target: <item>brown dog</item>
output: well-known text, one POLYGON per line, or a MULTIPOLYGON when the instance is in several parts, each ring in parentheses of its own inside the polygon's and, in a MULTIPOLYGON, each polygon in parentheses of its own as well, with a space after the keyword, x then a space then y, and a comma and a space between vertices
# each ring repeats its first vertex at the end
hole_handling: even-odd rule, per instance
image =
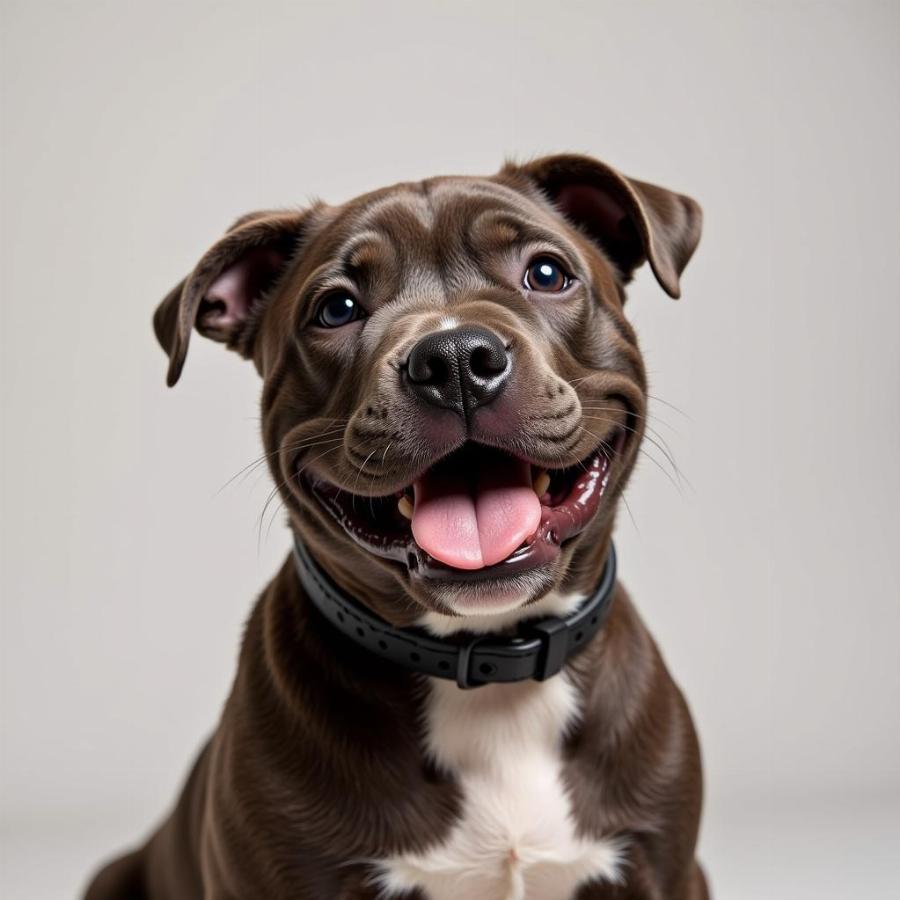
POLYGON ((679 276, 699 241, 702 213, 691 199, 623 176, 589 157, 558 156, 506 167, 493 178, 447 177, 382 189, 341 206, 254 213, 240 219, 165 299, 155 315, 156 333, 170 357, 168 384, 179 380, 193 328, 252 359, 263 380, 262 417, 265 450, 299 546, 257 602, 248 624, 234 686, 216 731, 196 763, 174 812, 141 849, 105 867, 88 890, 88 899, 375 898, 510 900, 702 900, 708 892, 694 856, 701 802, 699 750, 688 710, 624 590, 615 583, 611 536, 618 497, 632 469, 645 424, 646 377, 633 330, 624 317, 625 283, 645 260, 668 295, 679 296, 679 276))

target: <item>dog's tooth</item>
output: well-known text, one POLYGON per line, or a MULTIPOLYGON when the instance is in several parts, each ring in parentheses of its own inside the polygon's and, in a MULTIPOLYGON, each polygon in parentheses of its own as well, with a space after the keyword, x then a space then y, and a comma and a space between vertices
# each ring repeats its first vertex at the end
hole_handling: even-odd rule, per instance
POLYGON ((542 497, 547 491, 550 485, 550 475, 545 471, 541 471, 535 478, 533 482, 533 489, 538 497, 542 497))
POLYGON ((413 516, 413 506, 409 499, 404 495, 398 500, 398 511, 407 519, 411 520, 413 516))

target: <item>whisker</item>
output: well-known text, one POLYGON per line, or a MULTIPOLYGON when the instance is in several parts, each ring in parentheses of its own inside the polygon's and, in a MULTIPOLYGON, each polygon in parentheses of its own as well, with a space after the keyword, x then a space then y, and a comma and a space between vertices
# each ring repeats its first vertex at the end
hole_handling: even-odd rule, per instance
POLYGON ((681 415, 689 421, 693 421, 693 418, 687 413, 682 410, 677 406, 667 401, 656 395, 648 393, 647 397, 670 408, 681 415))
MULTIPOLYGON (((660 451, 671 466, 678 479, 682 481, 693 491, 694 489, 689 479, 682 473, 673 456, 670 450, 661 437, 662 443, 659 442, 650 434, 645 431, 643 437, 660 451)), ((583 416, 582 418, 594 421, 598 421, 605 422, 610 425, 615 424, 601 417, 591 416, 583 416)), ((637 434, 637 430, 628 426, 620 426, 633 434, 637 434)))
MULTIPOLYGON (((656 437, 663 445, 660 449, 669 457, 674 466, 674 453, 668 443, 667 439, 655 428, 651 424, 648 417, 642 416, 638 414, 634 414, 636 418, 644 420, 645 430, 656 437)), ((614 407, 582 407, 583 410, 594 411, 599 411, 618 412, 619 410, 614 407)), ((635 433, 635 429, 630 429, 627 425, 622 427, 635 433)), ((584 417, 587 418, 596 418, 594 417, 584 417)))
MULTIPOLYGON (((374 473, 370 481, 370 495, 369 499, 370 503, 370 511, 374 518, 374 508, 372 492, 374 487, 374 483, 377 473, 374 473)), ((394 441, 392 441, 387 444, 382 456, 382 472, 384 469, 387 454, 394 441)))
POLYGON ((355 501, 360 477, 368 462, 377 450, 375 447, 369 454, 364 461, 361 467, 357 468, 357 473, 354 485, 353 497, 351 506, 355 513, 355 501))
MULTIPOLYGON (((315 435, 310 435, 299 443, 286 447, 280 447, 269 453, 265 453, 242 468, 224 483, 216 492, 215 497, 224 490, 239 477, 262 464, 262 463, 284 451, 289 452, 294 452, 307 446, 310 442, 314 442, 329 434, 343 430, 344 425, 339 425, 324 430, 315 435)), ((338 422, 338 419, 331 419, 330 421, 338 422)))
MULTIPOLYGON (((657 414, 653 415, 652 420, 663 425, 672 430, 676 435, 681 434, 675 426, 657 414)), ((608 411, 621 412, 621 407, 595 406, 589 406, 581 405, 582 409, 601 411, 608 411)), ((645 422, 648 426, 651 420, 651 416, 629 411, 628 415, 645 422)))
POLYGON ((640 535, 640 530, 637 524, 629 503, 626 496, 624 488, 621 493, 622 500, 628 513, 629 517, 636 532, 640 535))
POLYGON ((272 516, 267 527, 264 541, 268 543, 268 541, 272 526, 280 511, 285 508, 284 502, 280 500, 278 505, 273 512, 272 516))
MULTIPOLYGON (((644 449, 640 447, 637 449, 658 468, 659 468, 679 493, 683 496, 683 492, 681 487, 664 466, 644 449)), ((605 442, 588 429, 581 426, 582 429, 596 440, 604 447, 605 442)))
MULTIPOLYGON (((636 521, 626 495, 624 487, 621 492, 621 498, 634 528, 637 533, 640 534, 640 530, 637 525, 636 521)), ((585 431, 590 434, 596 439, 606 452, 612 455, 612 449, 606 441, 602 440, 591 432, 581 426, 580 427, 585 431)), ((588 470, 582 461, 578 464, 586 471, 588 470)))
MULTIPOLYGON (((308 461, 295 473, 289 476, 275 486, 268 496, 266 500, 259 518, 258 537, 258 544, 257 551, 261 550, 262 534, 262 528, 267 510, 272 501, 278 494, 282 488, 295 478, 299 479, 299 477, 306 468, 310 465, 330 452, 340 448, 333 446, 328 448, 320 454, 308 461)), ((275 509, 275 517, 283 503, 275 509)), ((269 529, 272 527, 270 521, 269 529)))

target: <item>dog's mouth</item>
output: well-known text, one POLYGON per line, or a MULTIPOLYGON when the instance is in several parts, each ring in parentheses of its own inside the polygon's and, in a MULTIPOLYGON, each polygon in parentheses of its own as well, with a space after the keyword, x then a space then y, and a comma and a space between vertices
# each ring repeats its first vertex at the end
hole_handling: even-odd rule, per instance
POLYGON ((609 480, 612 463, 624 446, 626 434, 621 428, 584 460, 562 469, 542 468, 505 451, 469 442, 425 470, 407 488, 385 497, 357 496, 317 476, 309 475, 306 482, 321 505, 359 546, 378 556, 406 565, 411 576, 446 581, 476 581, 514 575, 548 563, 557 557, 563 545, 584 530, 596 514, 609 480))

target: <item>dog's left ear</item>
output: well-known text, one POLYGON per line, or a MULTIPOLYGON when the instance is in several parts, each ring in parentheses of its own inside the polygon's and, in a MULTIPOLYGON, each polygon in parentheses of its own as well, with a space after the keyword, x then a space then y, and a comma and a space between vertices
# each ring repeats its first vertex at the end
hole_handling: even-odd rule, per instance
POLYGON ((153 321, 156 336, 170 359, 166 383, 173 387, 181 374, 193 328, 212 340, 221 341, 247 358, 252 355, 254 338, 259 323, 262 306, 285 271, 299 244, 308 211, 273 211, 251 213, 240 218, 201 258, 192 272, 167 295, 156 310, 153 321))
POLYGON ((542 191, 565 217, 581 229, 602 248, 616 266, 625 283, 644 261, 648 261, 659 284, 673 299, 680 296, 679 278, 698 245, 702 224, 702 212, 698 204, 690 198, 657 186, 625 177, 602 162, 581 155, 556 155, 538 159, 524 165, 506 164, 501 174, 506 176, 525 177, 542 191))

